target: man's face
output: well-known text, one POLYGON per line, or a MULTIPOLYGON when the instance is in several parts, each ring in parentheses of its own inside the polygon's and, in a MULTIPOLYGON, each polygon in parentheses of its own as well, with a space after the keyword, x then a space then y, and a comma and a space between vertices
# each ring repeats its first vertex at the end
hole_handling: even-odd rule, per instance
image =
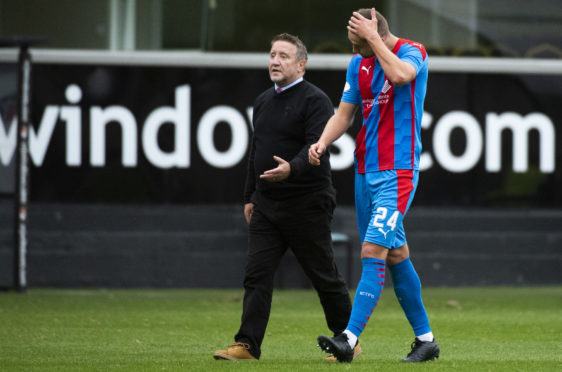
POLYGON ((306 62, 305 60, 297 61, 296 53, 297 49, 296 45, 286 41, 278 40, 272 46, 270 53, 269 72, 271 80, 279 86, 282 87, 291 83, 304 74, 304 69, 306 62))
POLYGON ((366 41, 350 31, 348 31, 348 38, 351 43, 352 43, 352 47, 353 53, 359 53, 362 57, 367 58, 373 57, 374 53, 371 48, 366 41))

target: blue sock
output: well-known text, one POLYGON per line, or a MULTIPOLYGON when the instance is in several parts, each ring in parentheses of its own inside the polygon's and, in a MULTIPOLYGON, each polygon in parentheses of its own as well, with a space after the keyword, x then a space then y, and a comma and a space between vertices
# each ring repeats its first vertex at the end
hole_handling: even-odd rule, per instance
POLYGON ((351 314, 348 325, 346 329, 350 331, 358 337, 364 329, 381 296, 381 292, 384 286, 385 272, 385 261, 374 258, 362 258, 363 269, 361 279, 357 287, 351 314))
POLYGON ((409 258, 395 265, 389 267, 394 286, 394 290, 400 304, 407 318, 413 329, 415 336, 422 335, 431 332, 428 318, 421 296, 421 283, 419 277, 412 264, 409 258))

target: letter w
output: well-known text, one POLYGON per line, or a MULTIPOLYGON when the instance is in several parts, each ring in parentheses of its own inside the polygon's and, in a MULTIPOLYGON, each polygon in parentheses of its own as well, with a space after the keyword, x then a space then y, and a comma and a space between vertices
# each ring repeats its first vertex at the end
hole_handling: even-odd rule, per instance
MULTIPOLYGON (((29 142, 30 156, 35 166, 41 166, 44 160, 45 154, 47 149, 57 120, 58 112, 58 107, 47 107, 41 121, 37 135, 32 126, 29 126, 29 142)), ((10 127, 7 134, 2 120, 0 117, 0 158, 1 162, 4 166, 8 166, 11 162, 15 151, 17 137, 17 119, 15 116, 10 123, 10 127)))

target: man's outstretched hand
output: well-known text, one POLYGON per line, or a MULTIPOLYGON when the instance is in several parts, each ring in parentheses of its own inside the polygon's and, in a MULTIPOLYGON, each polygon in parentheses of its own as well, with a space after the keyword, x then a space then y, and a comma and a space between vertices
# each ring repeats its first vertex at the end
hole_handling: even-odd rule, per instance
POLYGON ((273 158, 279 165, 275 168, 266 171, 259 177, 262 179, 269 182, 279 182, 284 180, 288 178, 290 174, 291 170, 289 163, 283 159, 277 156, 273 156, 273 158))

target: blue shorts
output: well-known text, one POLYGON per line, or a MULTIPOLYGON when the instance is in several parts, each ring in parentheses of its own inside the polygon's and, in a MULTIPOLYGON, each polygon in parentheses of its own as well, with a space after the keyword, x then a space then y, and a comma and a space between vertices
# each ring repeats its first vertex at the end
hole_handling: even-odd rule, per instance
POLYGON ((403 223, 403 219, 413 200, 418 181, 419 170, 385 170, 387 171, 370 172, 363 174, 355 174, 355 199, 357 219, 361 243, 368 242, 376 244, 392 249, 400 247, 407 243, 403 223))

